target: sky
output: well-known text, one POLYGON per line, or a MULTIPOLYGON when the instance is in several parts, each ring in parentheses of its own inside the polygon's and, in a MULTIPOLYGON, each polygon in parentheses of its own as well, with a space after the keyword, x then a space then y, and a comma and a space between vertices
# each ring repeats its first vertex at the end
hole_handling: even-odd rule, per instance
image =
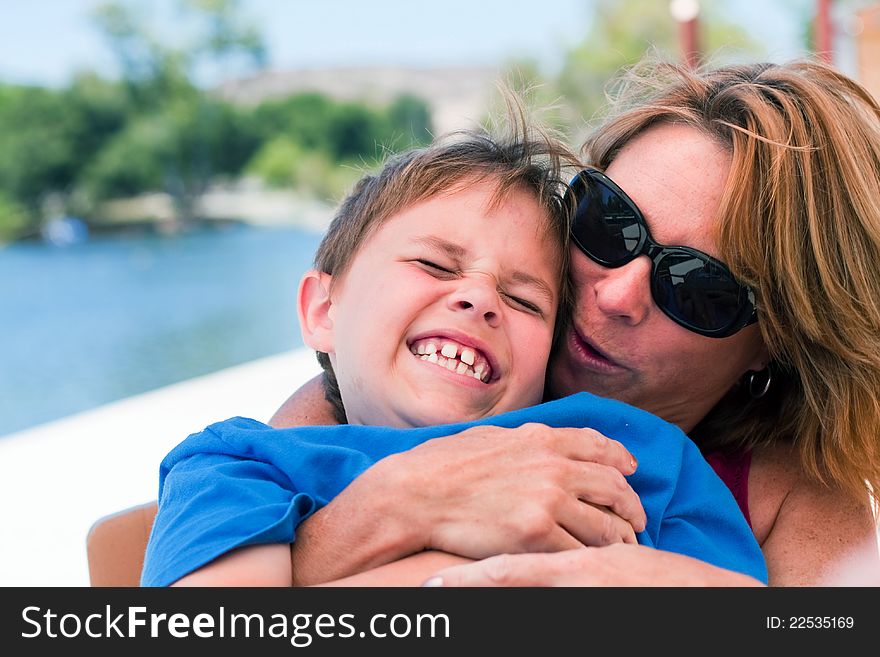
MULTIPOLYGON (((437 0, 433 2, 400 0, 242 0, 242 9, 262 29, 267 41, 271 68, 301 68, 378 64, 416 67, 468 65, 497 66, 512 57, 533 57, 548 71, 559 64, 564 48, 578 42, 589 25, 591 0, 437 0)), ((76 70, 86 68, 113 75, 112 58, 89 19, 89 11, 102 0, 0 0, 0 81, 63 86, 76 70)), ((741 0, 723 3, 730 19, 741 23, 767 44, 770 58, 794 57, 801 50, 797 28, 784 19, 791 8, 813 4, 808 0, 741 0)), ((138 4, 165 35, 174 32, 176 24, 172 0, 142 0, 138 4)))

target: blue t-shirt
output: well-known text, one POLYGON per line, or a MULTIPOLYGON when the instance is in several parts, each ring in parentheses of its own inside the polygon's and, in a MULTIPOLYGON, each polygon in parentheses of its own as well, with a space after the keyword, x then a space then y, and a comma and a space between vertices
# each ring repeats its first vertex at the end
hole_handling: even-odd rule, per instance
POLYGON ((693 442, 677 427, 653 415, 623 403, 583 392, 566 398, 472 422, 410 429, 349 425, 276 429, 255 420, 236 417, 210 426, 184 440, 165 457, 160 468, 159 509, 147 547, 141 585, 166 586, 233 549, 254 544, 293 543, 297 525, 327 503, 368 467, 385 457, 411 448, 433 438, 455 434, 475 425, 515 427, 531 421, 555 427, 590 427, 622 443, 638 460, 638 470, 627 479, 640 498, 647 516, 647 529, 638 535, 639 543, 693 557, 767 582, 766 567, 759 547, 732 494, 706 462, 693 442))

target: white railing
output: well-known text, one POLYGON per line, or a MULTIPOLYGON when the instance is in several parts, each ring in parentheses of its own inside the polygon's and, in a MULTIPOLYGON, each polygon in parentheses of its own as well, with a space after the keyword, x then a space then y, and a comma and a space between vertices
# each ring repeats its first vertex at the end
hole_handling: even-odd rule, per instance
POLYGON ((103 516, 157 498, 158 465, 165 454, 186 436, 214 422, 238 415, 266 421, 290 393, 320 370, 313 351, 298 349, 149 392, 0 438, 0 586, 88 586, 85 538, 93 522, 103 516))

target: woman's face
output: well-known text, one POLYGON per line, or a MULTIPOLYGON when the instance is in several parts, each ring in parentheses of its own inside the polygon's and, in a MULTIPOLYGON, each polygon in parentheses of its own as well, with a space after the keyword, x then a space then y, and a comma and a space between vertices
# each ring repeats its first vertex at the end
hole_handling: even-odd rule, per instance
MULTIPOLYGON (((553 397, 584 391, 615 398, 652 412, 689 432, 747 370, 760 370, 769 359, 756 323, 727 338, 710 338, 693 333, 669 319, 652 300, 649 284, 651 261, 644 255, 621 267, 610 269, 597 264, 573 247, 571 267, 576 293, 576 305, 572 326, 552 357, 549 387, 553 397)), ((731 154, 698 130, 682 125, 659 124, 631 140, 605 171, 642 210, 654 239, 661 244, 689 246, 721 259, 714 235, 715 223, 723 189, 731 164, 731 154)))

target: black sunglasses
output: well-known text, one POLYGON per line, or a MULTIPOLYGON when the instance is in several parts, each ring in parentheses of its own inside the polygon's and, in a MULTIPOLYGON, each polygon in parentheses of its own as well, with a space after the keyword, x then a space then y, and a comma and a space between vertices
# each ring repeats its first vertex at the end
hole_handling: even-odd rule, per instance
POLYGON ((625 192, 608 177, 595 169, 584 169, 572 180, 568 193, 577 205, 570 233, 578 248, 591 259, 604 267, 615 268, 623 266, 639 256, 646 255, 652 260, 651 291, 654 302, 673 321, 689 330, 704 336, 721 338, 731 336, 746 326, 757 321, 754 293, 749 287, 739 282, 724 263, 698 250, 683 246, 666 246, 658 244, 651 236, 642 213, 625 192))

